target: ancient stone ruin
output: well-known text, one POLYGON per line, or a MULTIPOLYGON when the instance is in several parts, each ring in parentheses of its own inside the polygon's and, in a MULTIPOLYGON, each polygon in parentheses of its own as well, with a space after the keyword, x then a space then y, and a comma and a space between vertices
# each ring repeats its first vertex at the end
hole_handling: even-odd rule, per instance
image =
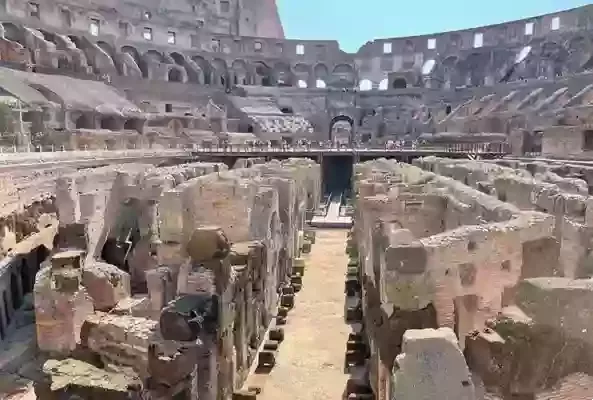
MULTIPOLYGON (((252 365, 274 365, 275 352, 283 338, 282 315, 294 302, 294 289, 300 285, 305 212, 318 202, 320 178, 318 165, 308 160, 274 161, 231 170, 222 164, 195 163, 159 168, 148 165, 130 164, 77 172, 57 178, 49 212, 44 215, 54 236, 43 242, 45 252, 32 288, 37 345, 43 362, 39 371, 45 377, 35 382, 35 392, 38 399, 74 398, 93 399, 107 395, 111 398, 192 399, 217 399, 238 396, 252 365)), ((22 375, 17 358, 3 367, 22 375)), ((16 310, 19 304, 7 304, 16 310)))
POLYGON ((593 400, 593 164, 593 5, 488 26, 408 37, 374 39, 349 52, 336 41, 286 39, 276 0, 156 1, 100 0, 20 1, 0 1, 0 395, 0 400, 334 400, 593 400))
POLYGON ((570 172, 589 171, 591 166, 562 164, 562 171, 555 162, 528 162, 512 161, 484 162, 427 157, 415 160, 412 165, 384 159, 358 164, 355 169, 356 217, 348 248, 351 257, 345 290, 353 300, 348 311, 360 330, 358 351, 348 352, 353 364, 368 367, 370 391, 379 399, 586 399, 592 394, 591 377, 590 311, 593 292, 590 247, 591 202, 585 180, 572 178, 570 172))

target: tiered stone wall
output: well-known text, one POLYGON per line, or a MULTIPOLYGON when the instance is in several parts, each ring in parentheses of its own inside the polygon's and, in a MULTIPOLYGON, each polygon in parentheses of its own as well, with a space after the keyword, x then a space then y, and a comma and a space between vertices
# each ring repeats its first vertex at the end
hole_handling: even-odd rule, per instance
POLYGON ((78 395, 89 399, 104 393, 124 397, 128 392, 156 399, 189 398, 214 399, 256 395, 242 388, 252 365, 274 364, 274 350, 283 337, 282 329, 276 327, 281 309, 293 303, 292 283, 300 280, 292 274, 298 267, 303 244, 304 214, 311 199, 319 199, 320 169, 313 161, 292 159, 283 162, 245 163, 251 167, 228 170, 223 165, 200 163, 164 168, 129 165, 110 170, 106 185, 99 184, 94 192, 80 189, 76 175, 58 180, 56 202, 60 224, 51 258, 38 274, 35 286, 36 321, 39 347, 44 353, 63 361, 49 360, 44 367, 51 385, 39 384, 36 390, 40 399, 52 399, 59 394, 78 395), (123 371, 111 384, 100 387, 103 379, 110 379, 114 371, 123 371), (68 375, 75 383, 61 384, 68 375), (265 351, 259 351, 266 341, 265 351))
POLYGON ((570 379, 579 394, 579 383, 574 385, 574 375, 589 380, 591 362, 586 310, 590 308, 591 285, 587 279, 590 237, 587 183, 576 177, 556 174, 553 165, 511 163, 515 168, 488 162, 453 160, 430 157, 416 160, 412 166, 382 159, 360 164, 355 167, 356 209, 355 224, 349 246, 352 262, 348 294, 361 298, 350 307, 361 311, 358 315, 369 351, 369 384, 378 399, 481 399, 485 390, 504 399, 551 395, 559 390, 566 392, 565 382, 570 379), (427 358, 443 367, 428 366, 423 360, 427 358), (536 354, 536 349, 542 346, 550 349, 536 354), (459 349, 465 350, 465 363, 459 349), (440 375, 446 367, 448 375, 440 375))

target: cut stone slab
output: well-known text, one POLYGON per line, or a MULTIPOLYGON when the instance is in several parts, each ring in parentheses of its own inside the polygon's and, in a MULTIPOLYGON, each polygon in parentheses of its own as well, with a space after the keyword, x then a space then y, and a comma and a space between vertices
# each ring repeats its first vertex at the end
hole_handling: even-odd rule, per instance
POLYGON ((57 395, 79 396, 84 399, 95 400, 105 399, 128 400, 130 395, 141 392, 141 384, 137 377, 119 373, 111 373, 78 360, 68 358, 61 360, 50 359, 43 364, 43 371, 48 377, 48 383, 38 383, 36 391, 44 398, 45 393, 50 399, 57 395))

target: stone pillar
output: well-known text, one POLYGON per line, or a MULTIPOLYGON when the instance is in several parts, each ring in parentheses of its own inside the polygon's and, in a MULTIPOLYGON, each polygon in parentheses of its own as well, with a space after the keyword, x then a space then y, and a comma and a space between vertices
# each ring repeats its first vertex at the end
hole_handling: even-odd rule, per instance
POLYGON ((147 239, 152 242, 157 240, 159 236, 158 223, 158 204, 156 200, 149 200, 144 203, 140 214, 139 221, 139 225, 140 233, 142 237, 147 239))
POLYGON ((448 328, 437 329, 407 330, 403 338, 402 353, 396 357, 396 370, 394 374, 392 397, 398 400, 430 400, 434 399, 451 400, 476 400, 474 384, 471 379, 471 375, 459 346, 454 332, 448 328), (426 363, 427 359, 431 359, 431 363, 426 363))
POLYGON ((176 292, 176 277, 168 267, 160 267, 146 272, 146 280, 151 308, 153 311, 158 312, 172 300, 175 298, 176 292))
POLYGON ((61 225, 69 225, 78 222, 80 218, 80 207, 77 187, 75 179, 70 177, 64 177, 56 180, 56 203, 58 211, 59 223, 61 225))
POLYGON ((75 349, 80 340, 81 327, 87 317, 94 312, 93 303, 85 288, 81 286, 82 276, 81 272, 83 252, 75 251, 67 251, 55 254, 52 258, 52 264, 39 272, 35 283, 34 294, 37 335, 37 340, 40 350, 61 355, 66 355, 75 349))

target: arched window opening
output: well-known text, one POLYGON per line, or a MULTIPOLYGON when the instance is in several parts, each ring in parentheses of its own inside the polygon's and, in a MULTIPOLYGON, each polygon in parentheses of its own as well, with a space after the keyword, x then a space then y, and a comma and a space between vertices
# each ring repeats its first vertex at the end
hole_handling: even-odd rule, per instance
POLYGON ((393 89, 403 89, 407 87, 407 83, 405 79, 403 78, 398 78, 394 80, 392 84, 393 89))
POLYGON ((110 116, 111 117, 103 117, 100 122, 100 125, 101 129, 110 130, 114 131, 119 130, 117 122, 115 118, 110 116))
POLYGON ((326 88, 326 84, 325 81, 321 80, 322 79, 317 79, 316 82, 316 87, 319 88, 326 88))
POLYGON ((181 72, 177 69, 175 68, 173 68, 169 70, 168 75, 168 81, 171 82, 182 82, 182 76, 181 72))
POLYGON ((364 79, 360 82, 359 87, 359 89, 362 91, 367 91, 371 90, 373 85, 371 81, 368 79, 364 79))
POLYGON ((387 90, 388 88, 388 79, 383 79, 379 84, 379 90, 387 90))
POLYGON ((140 133, 142 132, 143 121, 138 119, 132 118, 129 119, 124 122, 124 129, 127 130, 134 130, 140 133))
POLYGON ((78 129, 94 129, 93 125, 92 120, 89 116, 85 115, 82 115, 76 119, 75 124, 75 128, 78 129))

